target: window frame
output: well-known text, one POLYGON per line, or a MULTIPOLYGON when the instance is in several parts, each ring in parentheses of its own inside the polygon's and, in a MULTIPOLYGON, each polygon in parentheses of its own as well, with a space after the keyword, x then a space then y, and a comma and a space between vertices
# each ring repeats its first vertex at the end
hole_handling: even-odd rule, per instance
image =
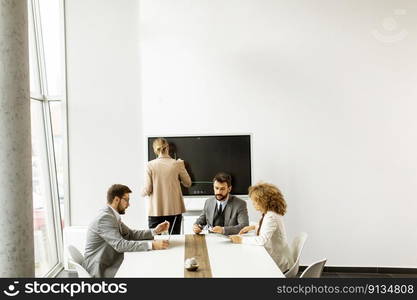
POLYGON ((37 76, 37 90, 40 94, 31 92, 30 97, 30 101, 38 101, 42 103, 42 116, 46 147, 50 190, 50 194, 54 228, 53 226, 55 242, 53 246, 55 247, 58 259, 57 263, 45 274, 40 275, 46 277, 55 277, 63 268, 64 253, 63 244, 63 233, 62 222, 69 227, 69 214, 65 213, 64 219, 61 217, 62 213, 60 208, 60 204, 56 157, 55 154, 53 129, 50 102, 61 102, 61 109, 63 140, 63 168, 64 172, 63 177, 64 185, 63 189, 64 199, 64 211, 68 213, 69 203, 68 140, 68 125, 66 93, 67 89, 66 78, 65 26, 65 9, 64 0, 59 0, 60 20, 60 50, 62 54, 61 68, 62 72, 62 95, 49 95, 46 66, 46 60, 43 42, 43 35, 41 23, 40 6, 40 0, 30 0, 28 4, 28 12, 31 16, 27 20, 34 23, 28 25, 29 30, 32 30, 34 44, 32 49, 36 52, 34 56, 35 60, 36 68, 34 76, 37 76))

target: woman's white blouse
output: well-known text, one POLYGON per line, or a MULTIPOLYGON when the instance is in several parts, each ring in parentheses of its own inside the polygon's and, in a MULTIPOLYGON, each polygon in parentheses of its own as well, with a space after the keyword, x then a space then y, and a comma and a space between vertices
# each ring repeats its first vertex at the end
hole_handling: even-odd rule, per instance
MULTIPOLYGON (((267 251, 281 270, 284 272, 292 266, 294 262, 287 240, 286 232, 283 220, 283 216, 269 210, 265 215, 260 229, 259 236, 242 236, 242 244, 246 244, 264 246, 267 251)), ((257 231, 258 225, 256 229, 257 231)))

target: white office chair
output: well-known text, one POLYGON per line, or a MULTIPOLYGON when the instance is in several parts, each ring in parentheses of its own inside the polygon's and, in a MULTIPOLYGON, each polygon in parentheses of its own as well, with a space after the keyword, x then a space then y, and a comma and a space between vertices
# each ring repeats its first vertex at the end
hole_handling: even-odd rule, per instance
POLYGON ((70 244, 67 248, 70 257, 69 262, 75 266, 77 273, 79 278, 89 278, 93 277, 82 267, 83 260, 84 262, 84 258, 83 256, 77 248, 71 245, 70 244))
POLYGON ((299 263, 301 255, 301 253, 308 235, 304 231, 297 236, 293 240, 291 249, 294 262, 293 266, 284 274, 286 278, 295 278, 298 272, 299 268, 299 263))
POLYGON ((324 266, 327 260, 328 259, 324 259, 314 263, 307 267, 304 271, 300 276, 300 278, 319 278, 321 277, 324 266))

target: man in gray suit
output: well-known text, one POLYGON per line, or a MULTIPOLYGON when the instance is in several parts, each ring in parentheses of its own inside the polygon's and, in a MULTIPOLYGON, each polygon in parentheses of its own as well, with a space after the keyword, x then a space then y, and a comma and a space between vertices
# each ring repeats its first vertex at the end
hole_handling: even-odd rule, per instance
POLYGON ((124 258, 124 252, 129 252, 155 250, 166 249, 170 243, 165 240, 153 240, 155 235, 168 230, 169 222, 165 221, 152 230, 132 230, 125 225, 121 220, 120 215, 125 214, 125 210, 129 207, 129 195, 132 191, 127 186, 119 184, 114 184, 109 189, 107 193, 107 206, 100 210, 99 214, 88 227, 86 245, 83 266, 93 277, 114 277, 124 258))
POLYGON ((208 198, 205 203, 204 208, 202 213, 193 226, 193 231, 196 233, 200 233, 206 224, 211 232, 223 234, 227 235, 238 234, 242 228, 249 225, 248 216, 247 205, 245 201, 237 197, 230 195, 232 187, 231 182, 231 175, 221 172, 216 175, 213 179, 213 185, 215 197, 208 198))

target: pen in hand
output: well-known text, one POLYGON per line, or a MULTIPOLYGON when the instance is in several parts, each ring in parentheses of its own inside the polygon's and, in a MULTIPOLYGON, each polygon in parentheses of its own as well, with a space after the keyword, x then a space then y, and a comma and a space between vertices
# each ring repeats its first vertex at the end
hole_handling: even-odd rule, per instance
POLYGON ((176 222, 177 216, 175 216, 171 229, 169 234, 168 241, 169 241, 172 234, 172 232, 176 222))

